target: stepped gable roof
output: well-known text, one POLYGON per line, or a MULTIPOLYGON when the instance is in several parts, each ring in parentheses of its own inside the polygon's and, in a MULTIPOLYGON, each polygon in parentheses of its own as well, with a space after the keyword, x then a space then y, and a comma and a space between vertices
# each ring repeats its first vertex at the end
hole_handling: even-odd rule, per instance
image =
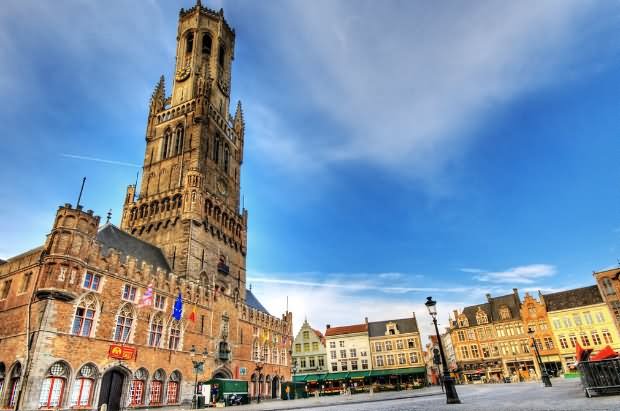
POLYGON ((364 324, 351 325, 347 326, 333 327, 327 328, 325 336, 330 336, 366 332, 368 331, 368 324, 364 323, 364 324))
POLYGON ((585 287, 543 295, 544 301, 548 312, 568 309, 602 303, 604 302, 597 285, 585 287))
POLYGON ((396 323, 397 328, 400 334, 418 332, 418 326, 416 318, 406 318, 404 319, 398 319, 382 321, 372 322, 368 322, 368 327, 369 337, 374 337, 385 336, 386 330, 386 325, 389 323, 396 323))
POLYGON ((167 272, 172 272, 172 271, 161 249, 153 245, 135 237, 124 231, 109 222, 103 226, 97 234, 96 239, 102 246, 102 254, 107 255, 111 249, 117 250, 124 259, 130 256, 134 257, 140 262, 145 262, 150 265, 155 269, 159 268, 167 272))
MULTIPOLYGON (((477 321, 476 316, 480 308, 486 314, 489 322, 491 322, 493 319, 491 308, 489 303, 480 304, 466 307, 465 307, 462 312, 466 317, 468 321, 470 326, 477 325, 477 321)), ((454 319, 457 320, 459 319, 454 319)))
POLYGON ((271 315, 267 310, 259 301, 254 295, 251 290, 247 289, 246 290, 246 304, 250 307, 269 315, 271 315))

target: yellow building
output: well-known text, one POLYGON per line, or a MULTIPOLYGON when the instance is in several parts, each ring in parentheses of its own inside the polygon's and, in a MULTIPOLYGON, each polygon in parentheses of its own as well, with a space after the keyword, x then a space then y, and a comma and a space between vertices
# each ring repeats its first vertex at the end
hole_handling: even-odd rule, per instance
POLYGON ((556 293, 542 295, 546 307, 556 343, 559 348, 562 365, 566 372, 567 365, 575 361, 577 341, 583 348, 592 348, 594 354, 609 344, 616 351, 620 350, 620 337, 617 330, 612 313, 600 294, 598 286, 595 285, 556 293))
POLYGON ((370 342, 372 365, 372 376, 377 377, 385 383, 412 383, 416 380, 424 381, 426 371, 419 332, 415 314, 410 318, 373 322, 368 322, 368 335, 370 342))

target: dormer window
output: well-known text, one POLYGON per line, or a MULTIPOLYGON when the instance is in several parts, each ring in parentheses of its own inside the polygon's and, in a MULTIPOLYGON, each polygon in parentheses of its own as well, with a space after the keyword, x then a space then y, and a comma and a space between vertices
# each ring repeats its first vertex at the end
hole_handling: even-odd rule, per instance
POLYGON ((511 313, 509 308, 505 305, 504 305, 500 307, 499 312, 500 319, 505 320, 510 319, 511 317, 511 313))
POLYGON ((395 335, 399 333, 398 330, 396 323, 391 322, 387 324, 386 325, 386 331, 385 335, 395 335))
POLYGON ((458 322, 460 327, 467 327, 469 326, 468 319, 464 316, 460 316, 458 322))
POLYGON ((489 323, 488 322, 488 317, 486 313, 483 311, 481 310, 480 309, 476 315, 476 320, 478 325, 485 324, 489 323))

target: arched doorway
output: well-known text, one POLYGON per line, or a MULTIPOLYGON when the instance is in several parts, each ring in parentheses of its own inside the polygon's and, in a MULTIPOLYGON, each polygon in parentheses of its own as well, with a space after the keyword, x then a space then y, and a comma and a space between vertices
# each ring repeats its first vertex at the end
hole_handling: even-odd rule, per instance
POLYGON ((257 391, 258 393, 257 384, 258 379, 256 373, 255 373, 251 375, 250 392, 250 398, 252 398, 253 399, 257 397, 257 391))
POLYGON ((265 398, 270 398, 272 395, 271 375, 267 375, 265 379, 265 395, 264 393, 265 398))
POLYGON ((223 367, 214 371, 212 378, 231 379, 233 378, 232 375, 231 371, 224 367, 223 367))
POLYGON ((274 376, 272 382, 272 398, 276 399, 277 397, 278 399, 279 388, 279 384, 280 382, 278 376, 274 376))
POLYGON ((114 367, 106 372, 103 376, 99 398, 99 409, 103 404, 107 404, 107 411, 118 411, 122 408, 127 375, 125 371, 119 367, 114 367))

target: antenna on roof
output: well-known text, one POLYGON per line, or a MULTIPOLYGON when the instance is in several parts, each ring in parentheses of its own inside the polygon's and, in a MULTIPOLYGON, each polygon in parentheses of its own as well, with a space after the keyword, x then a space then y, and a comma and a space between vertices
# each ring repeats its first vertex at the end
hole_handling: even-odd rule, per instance
POLYGON ((286 313, 288 313, 288 296, 287 294, 286 301, 286 313))
POLYGON ((112 216, 112 209, 109 209, 108 214, 107 212, 106 224, 109 224, 112 216))
POLYGON ((77 202, 76 207, 77 208, 79 207, 83 191, 84 185, 85 185, 86 177, 83 177, 83 179, 77 202))

